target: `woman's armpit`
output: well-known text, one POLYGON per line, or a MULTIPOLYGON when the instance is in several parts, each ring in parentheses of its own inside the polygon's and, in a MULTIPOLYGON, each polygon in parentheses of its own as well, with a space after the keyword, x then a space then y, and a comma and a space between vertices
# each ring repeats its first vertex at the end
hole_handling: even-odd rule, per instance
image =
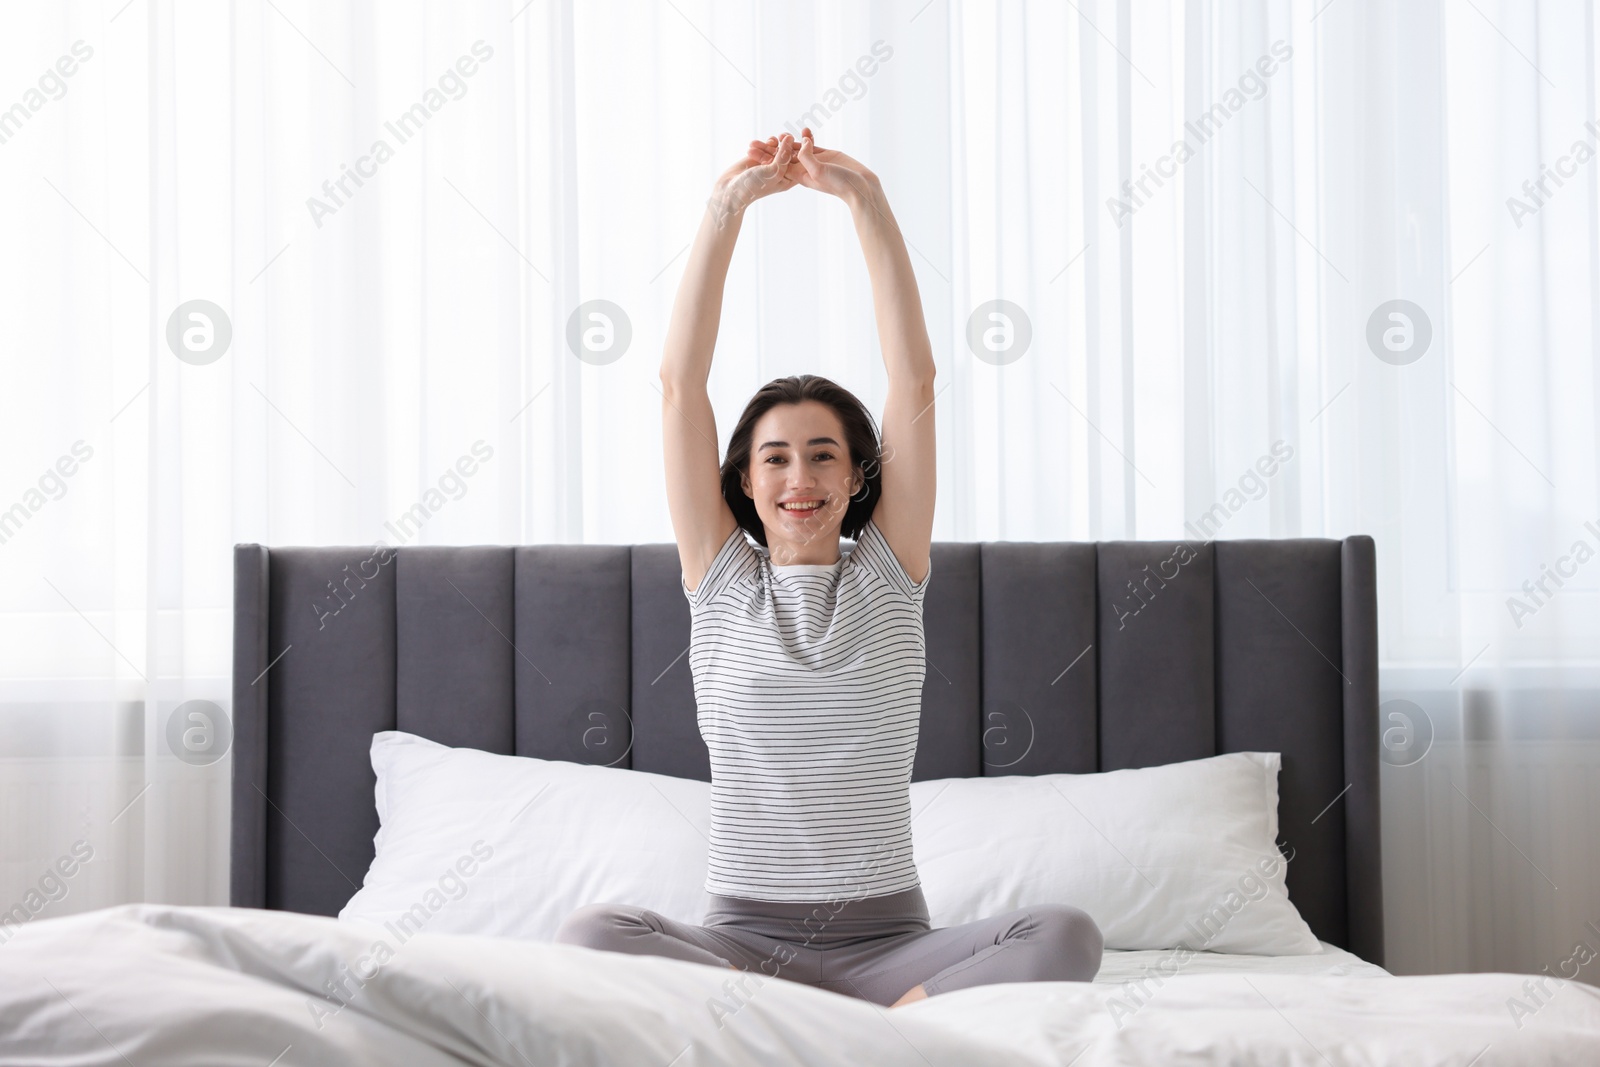
POLYGON ((921 582, 913 581, 895 554, 892 547, 874 521, 869 519, 862 529, 857 542, 857 551, 867 550, 863 560, 873 571, 898 590, 914 600, 920 600, 925 593, 932 575, 931 552, 928 569, 921 582))
POLYGON ((736 526, 719 550, 695 588, 690 590, 684 577, 680 571, 680 587, 692 607, 699 606, 728 588, 758 558, 754 548, 750 546, 742 527, 736 526))

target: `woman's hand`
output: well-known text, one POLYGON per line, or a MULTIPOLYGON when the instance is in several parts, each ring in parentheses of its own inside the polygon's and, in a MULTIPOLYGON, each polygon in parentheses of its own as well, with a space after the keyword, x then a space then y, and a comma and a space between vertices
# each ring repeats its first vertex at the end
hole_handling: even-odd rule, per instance
POLYGON ((746 156, 729 168, 715 182, 710 203, 720 227, 731 216, 739 214, 757 199, 790 189, 798 180, 797 147, 792 137, 786 133, 781 139, 775 138, 767 142, 752 141, 746 156))
MULTIPOLYGON (((837 196, 853 204, 876 193, 879 187, 877 176, 863 164, 839 150, 816 148, 810 127, 804 127, 795 160, 789 168, 795 182, 813 190, 837 196)), ((774 137, 765 142, 751 142, 751 154, 765 162, 775 160, 780 141, 774 137)))

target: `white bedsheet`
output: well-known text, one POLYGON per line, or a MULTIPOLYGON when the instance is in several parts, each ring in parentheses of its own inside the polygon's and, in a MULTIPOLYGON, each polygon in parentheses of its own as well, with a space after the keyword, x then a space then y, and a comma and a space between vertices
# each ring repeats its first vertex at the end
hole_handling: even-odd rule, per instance
MULTIPOLYGON (((1277 973, 1182 973, 1164 980, 1130 1012, 1113 1008, 1130 990, 1119 983, 1046 983, 975 987, 891 1010, 784 981, 670 960, 620 955, 564 945, 449 935, 415 934, 374 969, 373 933, 328 918, 242 909, 129 905, 23 925, 0 952, 0 1065, 287 1067, 298 1064, 537 1065, 881 1064, 914 1067, 1159 1063, 1388 1064, 1600 1064, 1600 989, 1575 982, 1558 989, 1517 1026, 1506 1000, 1527 997, 1524 975, 1487 974, 1397 978, 1277 973), (345 1007, 324 992, 343 979, 345 1007), (370 976, 358 989, 350 971, 370 976)), ((1120 953, 1119 967, 1149 953, 1120 953)))

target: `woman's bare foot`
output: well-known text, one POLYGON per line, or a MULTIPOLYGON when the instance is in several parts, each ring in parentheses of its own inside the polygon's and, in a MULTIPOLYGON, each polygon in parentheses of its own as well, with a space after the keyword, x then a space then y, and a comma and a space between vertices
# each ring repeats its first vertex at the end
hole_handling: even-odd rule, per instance
POLYGON ((897 1007, 925 999, 927 999, 927 994, 923 986, 919 984, 906 992, 901 998, 891 1005, 891 1007, 897 1007))

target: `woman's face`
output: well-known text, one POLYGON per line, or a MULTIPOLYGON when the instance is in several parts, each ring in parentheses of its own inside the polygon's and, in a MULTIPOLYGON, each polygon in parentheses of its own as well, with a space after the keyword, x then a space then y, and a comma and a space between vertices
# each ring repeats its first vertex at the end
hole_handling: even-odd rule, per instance
POLYGON ((851 464, 843 424, 831 408, 817 401, 775 405, 757 421, 752 438, 750 465, 742 480, 744 492, 752 499, 764 527, 772 563, 831 563, 837 560, 840 528, 852 495, 860 492, 866 481, 851 464))

